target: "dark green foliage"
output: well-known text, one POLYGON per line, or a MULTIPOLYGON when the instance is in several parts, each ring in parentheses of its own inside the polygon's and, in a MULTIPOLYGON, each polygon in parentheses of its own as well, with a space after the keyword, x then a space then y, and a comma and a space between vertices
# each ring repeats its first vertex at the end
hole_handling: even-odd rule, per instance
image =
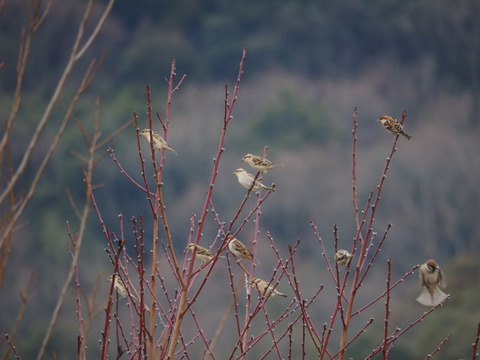
MULTIPOLYGON (((245 46, 249 52, 248 71, 250 75, 278 68, 311 76, 331 74, 353 74, 376 63, 379 57, 403 65, 410 65, 427 58, 433 60, 438 80, 460 88, 479 89, 478 75, 480 70, 478 34, 480 30, 478 19, 480 8, 478 1, 471 0, 460 3, 427 0, 387 1, 377 0, 366 3, 356 0, 338 2, 310 0, 297 1, 289 0, 279 3, 273 0, 232 2, 183 0, 172 2, 145 1, 140 5, 130 2, 117 2, 113 15, 98 43, 98 48, 108 50, 106 62, 108 72, 117 78, 111 85, 115 86, 117 81, 143 84, 153 78, 161 78, 166 64, 175 57, 179 69, 196 80, 224 80, 233 76, 231 64, 237 62, 239 50, 245 46)), ((36 60, 34 71, 44 78, 63 65, 68 52, 66 35, 80 13, 80 3, 73 10, 65 6, 54 7, 52 15, 57 19, 46 26, 44 39, 34 51, 36 60)), ((13 69, 16 51, 11 51, 12 35, 18 31, 18 23, 6 22, 0 38, 0 50, 7 69, 13 69)), ((14 6, 7 8, 14 19, 20 16, 22 7, 14 6)), ((49 84, 40 82, 37 80, 26 85, 47 88, 49 84)), ((13 86, 13 79, 8 79, 1 86, 13 86)))
POLYGON ((278 92, 277 96, 265 104, 264 108, 256 115, 250 125, 250 129, 248 133, 252 138, 252 142, 256 145, 269 144, 269 146, 285 149, 297 148, 308 145, 321 145, 328 141, 339 137, 339 133, 332 122, 327 111, 321 104, 308 101, 303 99, 293 92, 287 89, 283 89, 278 92))

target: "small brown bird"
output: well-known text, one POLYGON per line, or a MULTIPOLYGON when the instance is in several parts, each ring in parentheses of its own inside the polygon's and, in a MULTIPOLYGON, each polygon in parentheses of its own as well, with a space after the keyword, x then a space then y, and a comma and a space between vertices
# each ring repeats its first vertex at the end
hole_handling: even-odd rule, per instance
POLYGON ((403 127, 399 121, 392 117, 387 115, 382 115, 377 121, 382 123, 382 124, 386 130, 390 132, 393 136, 401 135, 405 137, 409 140, 413 137, 409 135, 404 131, 403 127))
POLYGON ((149 144, 152 136, 153 143, 153 147, 158 150, 162 150, 163 149, 171 151, 178 155, 176 151, 172 149, 162 137, 156 132, 152 130, 152 135, 150 135, 150 129, 145 129, 140 132, 140 136, 141 134, 143 136, 148 140, 149 144))
POLYGON ((265 173, 269 170, 278 167, 283 167, 283 165, 279 164, 275 164, 273 163, 269 160, 265 158, 255 155, 250 154, 246 154, 242 159, 242 161, 247 163, 254 169, 261 172, 265 173))
MULTIPOLYGON (((115 278, 114 288, 116 292, 120 295, 121 298, 127 297, 128 293, 127 288, 124 282, 119 276, 120 275, 116 275, 115 278)), ((130 296, 135 300, 137 300, 137 299, 132 292, 130 292, 130 296)), ((110 275, 108 279, 109 282, 112 282, 113 276, 114 275, 110 275)))
POLYGON ((278 291, 270 284, 266 281, 258 278, 252 278, 250 282, 250 284, 256 288, 262 296, 268 299, 270 297, 279 296, 286 297, 288 296, 278 291))
POLYGON ((441 303, 447 299, 449 295, 444 293, 440 288, 445 288, 447 284, 446 278, 441 269, 435 260, 429 259, 419 267, 419 278, 423 289, 420 295, 415 299, 421 304, 427 306, 435 306, 441 303))
POLYGON ((214 254, 207 249, 198 245, 196 245, 192 243, 191 243, 185 248, 188 250, 192 251, 192 253, 196 246, 196 258, 204 262, 210 261, 209 260, 214 257, 214 254))
POLYGON ((334 259, 338 265, 346 266, 351 258, 354 256, 347 251, 348 250, 341 249, 336 252, 334 256, 334 259))
POLYGON ((237 261, 240 261, 244 259, 253 260, 253 255, 249 248, 236 238, 231 235, 227 236, 229 250, 234 254, 237 259, 237 261))
MULTIPOLYGON (((199 245, 196 246, 197 247, 196 258, 204 262, 206 262, 215 256, 211 251, 204 248, 199 245)), ((195 249, 195 244, 188 244, 187 246, 187 250, 193 251, 193 249, 195 249)), ((220 256, 219 257, 223 258, 226 256, 220 256)))
POLYGON ((239 182, 242 186, 248 189, 252 188, 252 190, 256 191, 261 189, 266 190, 274 191, 275 189, 271 187, 268 187, 263 184, 259 181, 255 180, 255 176, 254 176, 243 169, 239 168, 240 169, 235 170, 234 175, 236 175, 239 182), (253 183, 253 188, 252 186, 253 183))

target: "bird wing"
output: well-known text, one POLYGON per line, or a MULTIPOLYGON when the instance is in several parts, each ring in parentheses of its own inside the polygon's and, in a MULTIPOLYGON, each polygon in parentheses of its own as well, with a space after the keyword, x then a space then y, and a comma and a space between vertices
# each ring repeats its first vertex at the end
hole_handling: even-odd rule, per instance
POLYGON ((439 270, 439 287, 444 288, 447 286, 447 281, 445 276, 442 270, 440 268, 439 270))

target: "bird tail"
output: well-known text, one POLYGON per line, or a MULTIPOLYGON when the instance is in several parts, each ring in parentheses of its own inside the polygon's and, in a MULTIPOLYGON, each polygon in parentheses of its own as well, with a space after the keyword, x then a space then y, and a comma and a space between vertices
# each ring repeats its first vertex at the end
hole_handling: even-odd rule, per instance
POLYGON ((437 285, 433 290, 431 294, 427 287, 424 287, 421 293, 416 299, 420 304, 427 306, 435 306, 441 303, 446 300, 449 296, 449 295, 444 293, 437 285))
POLYGON ((170 147, 167 147, 166 149, 171 151, 177 155, 179 154, 175 151, 175 150, 170 147))
POLYGON ((413 137, 412 136, 404 132, 401 134, 409 140, 413 137))
POLYGON ((276 294, 279 296, 285 297, 289 297, 287 295, 279 292, 276 294))

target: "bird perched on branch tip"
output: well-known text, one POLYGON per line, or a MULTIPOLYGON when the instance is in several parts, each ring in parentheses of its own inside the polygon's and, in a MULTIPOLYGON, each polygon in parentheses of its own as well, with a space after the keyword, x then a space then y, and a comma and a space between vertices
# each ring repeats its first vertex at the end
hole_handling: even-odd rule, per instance
POLYGON ((412 137, 404 131, 402 124, 394 118, 390 116, 386 115, 384 115, 377 119, 377 122, 380 122, 388 132, 395 136, 400 135, 401 135, 410 140, 412 137))

